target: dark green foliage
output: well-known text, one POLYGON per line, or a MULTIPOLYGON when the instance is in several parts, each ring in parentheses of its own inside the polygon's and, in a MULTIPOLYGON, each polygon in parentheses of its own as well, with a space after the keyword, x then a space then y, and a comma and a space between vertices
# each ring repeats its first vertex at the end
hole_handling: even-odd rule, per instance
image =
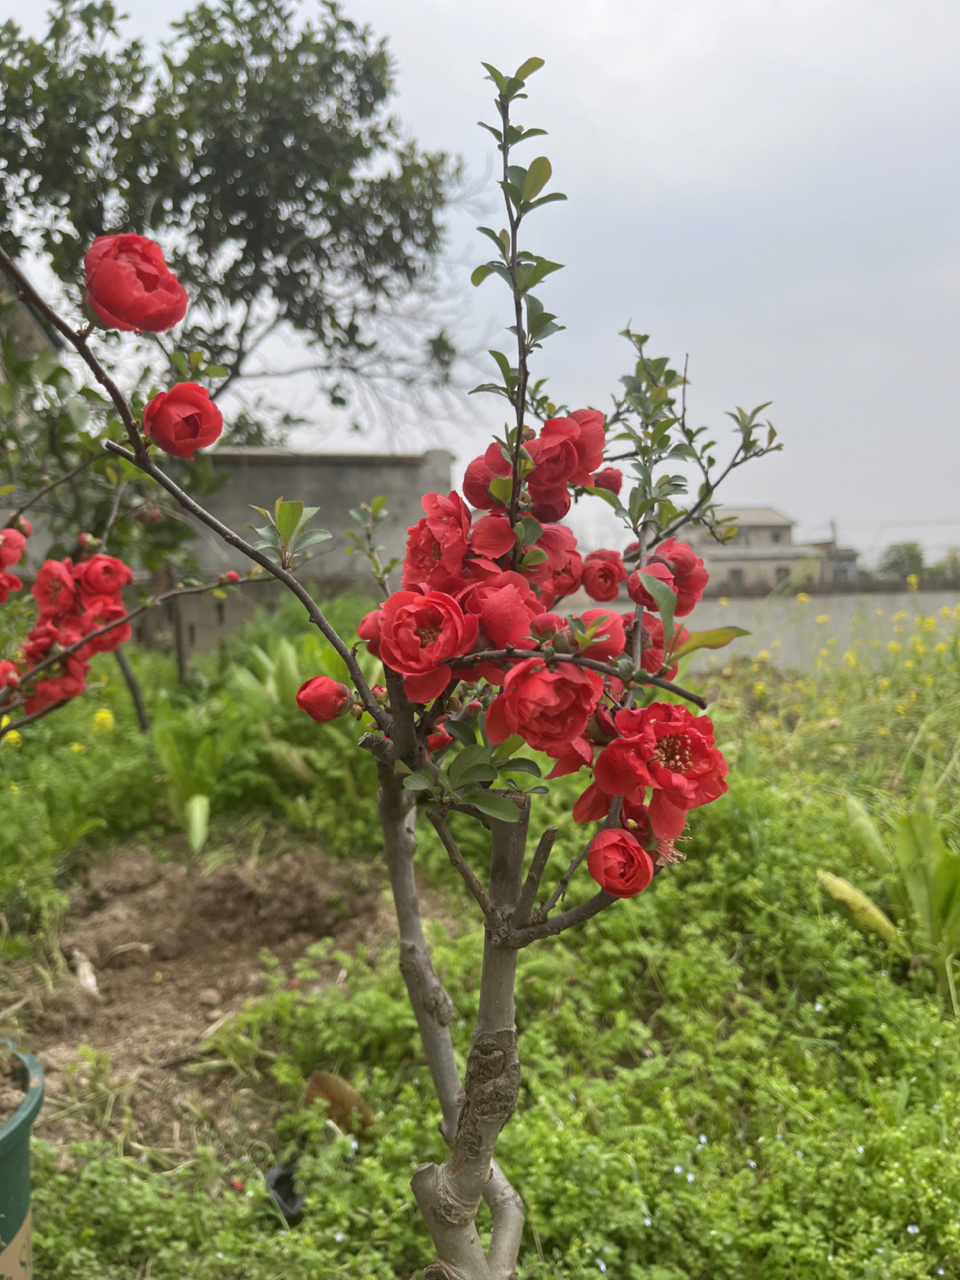
POLYGON ((118 12, 109 0, 80 5, 61 0, 44 41, 25 38, 12 21, 0 29, 0 229, 15 249, 36 235, 62 282, 79 281, 83 255, 94 236, 131 230, 160 240, 193 302, 181 344, 186 351, 199 347, 233 379, 243 376, 247 360, 266 335, 285 323, 322 349, 314 358, 335 401, 343 398, 338 377, 369 356, 375 345, 367 320, 423 282, 442 238, 439 216, 454 174, 447 156, 421 152, 386 109, 394 88, 386 45, 331 3, 323 5, 322 21, 299 24, 295 7, 281 0, 225 0, 199 5, 173 26, 174 37, 155 63, 140 42, 119 43, 118 12))

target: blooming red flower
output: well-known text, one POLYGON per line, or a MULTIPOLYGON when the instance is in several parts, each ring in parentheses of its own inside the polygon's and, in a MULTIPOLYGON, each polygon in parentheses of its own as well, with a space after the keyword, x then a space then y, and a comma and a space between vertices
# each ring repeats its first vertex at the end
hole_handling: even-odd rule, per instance
POLYGON ((80 599, 85 607, 93 599, 104 596, 119 597, 124 587, 133 581, 133 574, 130 568, 119 559, 105 554, 98 554, 73 567, 73 575, 79 585, 80 599))
MULTIPOLYGON (((659 674, 663 665, 665 656, 664 645, 664 631, 661 619, 656 615, 645 611, 642 615, 641 630, 641 667, 652 674, 659 674)), ((629 648, 632 638, 632 629, 635 622, 634 612, 620 614, 625 626, 626 647, 629 648)), ((689 631, 682 627, 675 634, 673 646, 675 652, 689 637, 689 631)), ((679 666, 675 664, 664 673, 668 679, 673 679, 679 666)))
POLYGON ((467 549, 467 541, 470 530, 470 514, 459 495, 452 491, 448 497, 436 494, 425 494, 421 502, 426 517, 408 529, 407 553, 404 562, 401 581, 404 589, 411 590, 421 585, 434 590, 460 572, 467 549))
POLYGON ((664 564, 673 575, 673 587, 677 594, 677 603, 674 616, 687 616, 701 597, 709 579, 703 560, 697 557, 689 545, 670 538, 657 546, 648 563, 648 571, 656 564, 664 564))
POLYGON ((158 332, 168 330, 182 320, 188 304, 187 292, 166 265, 162 251, 156 242, 138 235, 128 234, 97 237, 85 255, 84 266, 86 281, 85 304, 105 327, 127 331, 158 332))
POLYGON ((474 522, 470 534, 470 548, 474 553, 486 557, 499 558, 511 550, 517 541, 516 536, 506 516, 488 515, 474 522))
POLYGON ((143 416, 144 431, 168 454, 193 461, 195 450, 208 447, 218 439, 223 429, 223 416, 216 404, 212 402, 206 389, 196 383, 186 382, 176 384, 167 392, 160 393, 146 405, 143 416))
POLYGON ((532 747, 556 758, 562 755, 574 738, 582 736, 591 713, 603 690, 602 680, 597 673, 566 663, 551 671, 540 656, 530 658, 514 666, 505 679, 503 692, 492 703, 487 714, 487 733, 491 742, 498 743, 517 732, 532 747))
POLYGON ((603 602, 611 601, 617 598, 619 586, 626 578, 626 570, 619 552, 605 548, 589 553, 583 564, 582 585, 587 594, 593 599, 603 602))
POLYGON ((593 744, 586 738, 579 736, 571 741, 559 757, 556 764, 547 776, 550 779, 577 772, 584 766, 592 765, 594 751, 593 744))
POLYGON ((296 700, 299 708, 316 721, 322 723, 335 720, 343 714, 353 702, 351 691, 344 685, 324 675, 318 675, 304 682, 296 694, 296 700))
POLYGON ((38 574, 31 593, 37 601, 41 619, 53 619, 62 617, 68 614, 74 606, 77 593, 70 561, 61 562, 53 560, 46 560, 38 574))
POLYGON ((654 872, 654 863, 635 837, 629 831, 618 828, 610 828, 599 832, 593 839, 588 849, 587 860, 589 873, 605 892, 615 897, 624 898, 636 896, 651 883, 654 872))
POLYGON ((558 490, 544 490, 535 497, 531 494, 532 500, 531 513, 535 519, 544 524, 554 524, 564 518, 569 511, 572 504, 571 496, 565 487, 558 490))
POLYGON ((547 559, 544 563, 523 571, 525 577, 540 587, 540 599, 545 608, 551 608, 556 599, 576 591, 581 582, 583 563, 578 552, 576 539, 571 530, 564 525, 546 525, 534 545, 545 552, 547 559))
POLYGON ((675 840, 683 831, 687 811, 717 798, 726 791, 727 763, 714 745, 712 721, 707 717, 693 717, 686 708, 675 704, 655 703, 642 710, 620 710, 614 717, 617 730, 624 735, 603 748, 596 762, 594 771, 597 787, 608 795, 622 795, 633 804, 643 804, 647 788, 653 789, 649 804, 652 829, 658 840, 675 840))
POLYGON ((46 676, 36 682, 31 696, 24 705, 26 715, 78 696, 84 691, 88 665, 78 654, 74 654, 57 664, 60 674, 52 676, 46 676))
POLYGON ((655 612, 659 610, 659 605, 646 588, 640 576, 641 572, 658 580, 674 591, 674 582, 672 574, 667 566, 661 562, 647 564, 642 571, 634 571, 627 580, 627 592, 630 599, 648 609, 655 612))
POLYGON ((502 446, 495 442, 488 447, 483 455, 471 461, 466 468, 463 484, 463 492, 467 500, 473 507, 490 510, 505 506, 503 501, 492 496, 488 488, 494 476, 509 476, 512 470, 511 464, 503 457, 502 446))
MULTIPOLYGON (((122 602, 112 596, 103 595, 84 602, 86 606, 81 618, 82 628, 85 635, 124 617, 127 611, 122 602)), ((84 648, 83 652, 112 652, 121 644, 130 640, 132 635, 130 623, 117 626, 92 640, 84 648)))
POLYGON ((592 624, 599 623, 599 627, 589 645, 581 651, 583 655, 600 661, 609 662, 624 652, 625 644, 625 635, 623 621, 619 614, 606 609, 595 609, 584 612, 581 617, 588 630, 592 624))
POLYGON ((16 565, 22 557, 26 543, 26 538, 19 530, 12 528, 2 528, 0 532, 0 570, 9 569, 16 565))
POLYGON ((437 731, 427 736, 426 743, 428 750, 433 753, 439 752, 445 750, 453 741, 452 736, 444 729, 440 726, 437 731))
POLYGON ((21 590, 23 586, 23 582, 17 575, 5 570, 0 572, 0 605, 8 601, 10 594, 21 590))
POLYGON ((430 701, 442 692, 453 675, 447 661, 472 649, 477 637, 478 625, 476 615, 465 615, 455 600, 444 593, 431 591, 423 595, 402 591, 389 596, 382 608, 379 643, 380 655, 386 665, 403 675, 405 689, 412 702, 422 703, 430 701))
POLYGON ((619 495, 623 481, 623 474, 618 468, 608 467, 597 472, 591 477, 593 487, 607 490, 615 495, 619 495))

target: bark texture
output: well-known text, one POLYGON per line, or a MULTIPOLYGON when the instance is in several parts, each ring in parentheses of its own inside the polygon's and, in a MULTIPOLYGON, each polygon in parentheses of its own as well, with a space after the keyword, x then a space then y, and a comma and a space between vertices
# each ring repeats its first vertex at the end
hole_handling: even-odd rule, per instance
POLYGON ((520 896, 529 809, 525 801, 515 825, 491 820, 491 856, 488 900, 492 909, 486 923, 479 1009, 464 1082, 464 1099, 450 1155, 442 1165, 426 1164, 418 1168, 411 1185, 439 1256, 424 1273, 431 1280, 508 1280, 513 1275, 523 1222, 521 1198, 494 1175, 500 1222, 495 1222, 489 1257, 485 1257, 475 1223, 481 1197, 493 1190, 491 1179, 493 1157, 499 1134, 516 1109, 520 1080, 515 1021, 514 988, 517 958, 516 949, 502 946, 502 921, 509 921, 520 896))

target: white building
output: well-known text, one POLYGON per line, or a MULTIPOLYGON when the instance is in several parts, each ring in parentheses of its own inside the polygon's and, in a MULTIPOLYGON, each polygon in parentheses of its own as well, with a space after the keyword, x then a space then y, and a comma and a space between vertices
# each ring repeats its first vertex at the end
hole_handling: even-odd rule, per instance
POLYGON ((740 591, 755 593, 771 590, 779 584, 789 582, 796 586, 844 582, 854 584, 857 580, 856 551, 836 547, 835 542, 812 544, 794 544, 793 538, 794 521, 771 507, 752 506, 718 507, 718 517, 735 521, 737 533, 725 543, 718 543, 701 527, 689 531, 689 543, 703 559, 711 579, 710 594, 735 594, 740 591))

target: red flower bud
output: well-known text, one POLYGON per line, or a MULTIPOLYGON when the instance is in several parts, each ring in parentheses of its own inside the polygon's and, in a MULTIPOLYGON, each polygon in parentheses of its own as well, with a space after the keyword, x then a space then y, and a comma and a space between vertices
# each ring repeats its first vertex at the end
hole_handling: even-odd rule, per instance
POLYGON ((314 720, 321 723, 332 721, 343 715, 352 703, 353 697, 349 689, 344 685, 323 674, 307 680, 299 689, 296 698, 299 707, 314 720))
POLYGON ((651 883, 654 872, 654 864, 632 833, 618 828, 611 828, 600 832, 595 836, 589 847, 587 858, 589 873, 605 892, 615 897, 624 898, 636 896, 651 883))
POLYGON ((231 570, 226 572, 226 579, 229 583, 234 584, 239 583, 241 579, 240 575, 237 571, 231 570))
POLYGON ((174 385, 170 391, 159 394, 145 407, 143 417, 144 432, 154 440, 168 454, 193 461, 194 450, 207 447, 219 439, 223 426, 223 418, 220 409, 212 402, 206 389, 195 383, 187 382, 174 385))
POLYGON ((623 481, 623 474, 618 468, 609 467, 597 472, 591 477, 593 487, 604 489, 616 495, 620 493, 623 481))

